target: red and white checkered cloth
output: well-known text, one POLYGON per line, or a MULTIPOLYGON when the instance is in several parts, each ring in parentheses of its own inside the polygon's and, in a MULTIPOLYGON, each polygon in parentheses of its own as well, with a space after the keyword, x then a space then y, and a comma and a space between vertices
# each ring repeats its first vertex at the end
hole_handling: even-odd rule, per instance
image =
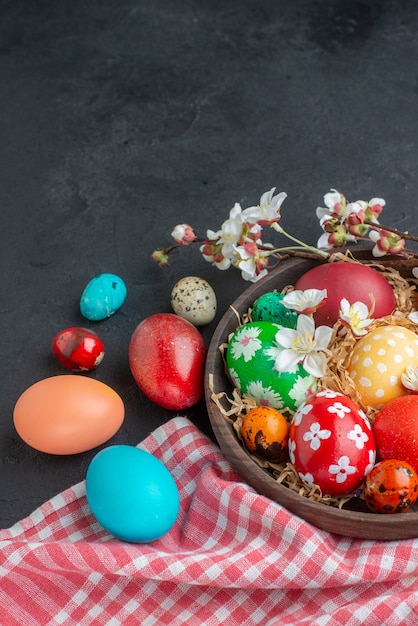
POLYGON ((317 529, 256 492, 242 481, 215 445, 187 419, 178 416, 155 431, 140 445, 162 460, 173 474, 180 491, 181 509, 176 524, 164 537, 150 544, 130 544, 119 541, 106 533, 91 514, 85 496, 84 481, 48 501, 27 518, 0 533, 0 626, 87 626, 219 625, 260 626, 304 625, 331 626, 388 626, 418 624, 418 540, 375 542, 341 537, 317 529))

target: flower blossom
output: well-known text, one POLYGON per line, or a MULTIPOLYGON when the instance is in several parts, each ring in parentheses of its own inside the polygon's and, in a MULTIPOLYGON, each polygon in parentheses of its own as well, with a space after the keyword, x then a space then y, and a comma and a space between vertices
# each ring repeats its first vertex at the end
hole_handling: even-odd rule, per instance
POLYGON ((268 252, 259 249, 256 242, 250 242, 240 246, 236 247, 235 251, 238 257, 234 264, 236 266, 241 270, 242 278, 251 282, 255 282, 264 276, 268 273, 267 267, 268 261, 268 252))
POLYGON ((161 267, 166 267, 169 265, 167 252, 162 248, 158 248, 151 254, 151 258, 161 267))
POLYGON ((294 290, 285 295, 282 300, 283 305, 288 308, 299 313, 307 314, 311 314, 313 313, 324 304, 327 298, 327 289, 320 290, 316 289, 308 289, 306 290, 294 290))
POLYGON ((295 371, 298 363, 302 363, 305 370, 310 374, 318 378, 324 376, 326 371, 326 357, 324 352, 327 348, 331 339, 332 333, 332 328, 325 326, 321 326, 315 329, 314 319, 311 316, 299 314, 296 329, 283 328, 279 330, 275 337, 275 341, 283 348, 276 356, 275 367, 280 373, 295 371))
POLYGON ((410 391, 414 393, 418 393, 418 367, 408 366, 405 371, 401 376, 401 381, 403 386, 410 391))
POLYGON ((408 319, 413 322, 413 323, 418 324, 418 311, 413 311, 415 312, 411 312, 408 316, 408 319))
POLYGON ((346 298, 343 298, 340 303, 339 317, 344 327, 349 328, 355 336, 362 336, 367 334, 367 329, 373 321, 369 316, 369 311, 366 305, 362 302, 358 301, 351 305, 346 298))
POLYGON ((281 216, 280 211, 281 205, 287 196, 284 192, 274 195, 274 194, 276 188, 274 186, 271 190, 262 194, 259 205, 250 207, 244 210, 243 213, 245 220, 253 224, 257 223, 261 226, 267 226, 279 221, 281 216))
POLYGON ((192 227, 187 224, 179 224, 175 226, 175 227, 171 234, 171 235, 175 240, 177 244, 182 245, 187 245, 191 243, 197 239, 192 227))
POLYGON ((405 246, 405 240, 396 233, 383 229, 379 231, 373 229, 369 234, 370 239, 376 244, 372 250, 373 256, 380 257, 389 254, 401 254, 405 246))

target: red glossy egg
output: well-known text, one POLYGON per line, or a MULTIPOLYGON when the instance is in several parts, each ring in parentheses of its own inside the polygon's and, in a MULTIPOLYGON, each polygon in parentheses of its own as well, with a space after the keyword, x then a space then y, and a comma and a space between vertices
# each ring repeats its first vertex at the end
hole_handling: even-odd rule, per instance
POLYGON ((367 475, 363 490, 364 499, 370 509, 376 512, 390 514, 406 512, 416 501, 418 496, 418 475, 412 466, 404 461, 392 459, 388 459, 378 463, 367 475))
POLYGON ((80 327, 72 327, 59 332, 54 338, 52 342, 52 349, 53 353, 57 359, 63 366, 72 371, 88 371, 93 369, 100 364, 103 359, 105 351, 103 342, 97 334, 89 329, 80 327))
POLYGON ((182 410, 190 407, 197 403, 202 397, 204 392, 204 370, 206 354, 206 350, 203 338, 195 326, 186 320, 176 315, 169 313, 158 313, 147 318, 141 322, 132 335, 129 347, 129 362, 132 373, 139 387, 147 397, 160 406, 172 410, 182 410))
POLYGON ((378 457, 379 460, 392 459, 398 459, 408 462, 418 472, 418 395, 408 395, 396 398, 388 402, 376 415, 373 426, 378 457))
POLYGON ((296 411, 291 423, 288 446, 290 459, 303 482, 308 486, 317 485, 325 495, 339 496, 349 493, 357 489, 375 463, 375 443, 370 424, 366 416, 349 397, 331 390, 324 390, 315 394, 296 411))
POLYGON ((372 268, 358 263, 340 262, 322 264, 313 268, 301 276, 295 284, 295 289, 301 290, 312 289, 327 289, 327 299, 314 315, 316 325, 324 325, 333 326, 339 317, 340 303, 344 297, 352 304, 361 300, 370 310, 374 303, 373 319, 392 314, 396 304, 393 289, 384 276, 372 268))

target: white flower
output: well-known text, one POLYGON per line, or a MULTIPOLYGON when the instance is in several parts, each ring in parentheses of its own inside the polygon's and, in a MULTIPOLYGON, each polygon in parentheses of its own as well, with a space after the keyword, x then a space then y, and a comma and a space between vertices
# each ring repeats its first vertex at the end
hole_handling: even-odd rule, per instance
POLYGON ((273 196, 276 188, 274 186, 270 191, 262 194, 259 205, 255 206, 249 207, 243 211, 243 215, 244 221, 255 224, 256 223, 263 225, 270 224, 280 219, 280 208, 282 203, 287 196, 287 194, 283 192, 273 196))
POLYGON ((342 199, 342 195, 336 189, 331 189, 331 191, 324 195, 324 202, 327 208, 318 207, 316 210, 316 215, 320 220, 324 217, 329 217, 335 211, 335 207, 341 203, 342 199))
POLYGON ((418 392, 418 367, 408 366, 405 371, 401 376, 401 381, 403 386, 411 391, 418 392))
POLYGON ((297 312, 300 312, 304 314, 309 314, 315 312, 321 304, 323 304, 327 297, 327 289, 320 290, 318 289, 308 289, 306 290, 294 290, 285 295, 282 300, 282 304, 288 308, 297 312))
POLYGON ((369 462, 365 469, 364 474, 364 476, 367 476, 373 468, 375 464, 376 460, 376 452, 374 449, 370 449, 369 452, 369 462))
POLYGON ((356 472, 356 467, 350 465, 350 460, 348 456, 344 455, 339 458, 336 464, 331 464, 328 469, 329 469, 329 473, 335 475, 337 483, 342 483, 346 481, 348 475, 352 474, 356 472))
POLYGON ((298 318, 296 329, 284 328, 278 331, 275 337, 275 341, 284 348, 277 356, 275 364, 276 369, 280 372, 295 372, 298 363, 302 363, 305 370, 310 374, 318 378, 324 376, 326 371, 326 358, 324 352, 328 347, 332 334, 332 328, 325 326, 321 326, 316 329, 312 317, 301 314, 298 318))
POLYGON ((261 329, 254 327, 248 327, 245 325, 237 331, 233 341, 232 340, 231 347, 232 355, 234 359, 238 359, 243 356, 245 362, 251 361, 255 354, 262 346, 261 340, 257 338, 261 331, 261 329))
POLYGON ((292 388, 289 392, 289 396, 294 400, 296 408, 306 400, 307 395, 311 391, 315 391, 317 387, 316 381, 315 377, 310 376, 302 377, 300 376, 296 378, 292 388))
POLYGON ((264 406, 268 406, 281 410, 284 406, 284 402, 280 394, 271 387, 264 387, 261 381, 253 381, 247 385, 246 394, 255 399, 259 405, 264 406))
POLYGON ((367 334, 367 328, 369 327, 373 320, 369 318, 369 311, 366 305, 362 302, 358 301, 351 305, 345 297, 340 302, 340 307, 339 316, 343 325, 350 328, 355 336, 361 336, 367 334))
POLYGON ((314 479, 312 474, 308 472, 305 474, 299 472, 298 474, 300 478, 305 485, 309 487, 313 487, 315 486, 314 479))
POLYGON ((418 324, 418 311, 413 311, 415 312, 411 312, 408 316, 408 319, 413 322, 413 323, 418 324))
POLYGON ((255 242, 241 246, 234 246, 234 250, 236 257, 234 263, 241 271, 242 278, 251 282, 256 282, 268 273, 268 271, 266 267, 267 263, 268 252, 259 249, 255 242))
POLYGON ((418 279, 418 267, 414 267, 412 270, 412 273, 414 277, 418 279))
POLYGON ((331 399, 338 397, 340 397, 342 394, 329 389, 325 389, 317 393, 318 398, 319 397, 323 397, 331 399))
POLYGON ((289 439, 288 442, 288 452, 291 463, 295 464, 295 458, 296 442, 293 440, 289 439))
POLYGON ((321 430, 319 422, 313 422, 310 427, 310 430, 304 433, 303 440, 307 442, 310 441, 310 448, 315 451, 319 449, 321 444, 321 439, 328 439, 331 435, 331 431, 327 429, 321 430))
POLYGON ((295 426, 299 426, 302 422, 303 416, 309 414, 312 409, 312 404, 306 404, 304 405, 299 407, 295 414, 294 415, 292 421, 295 426))
POLYGON ((336 414, 339 418, 343 419, 345 415, 351 412, 351 409, 340 402, 335 402, 334 404, 329 406, 327 409, 328 412, 336 414))
POLYGON ((360 450, 364 449, 364 443, 368 441, 369 439, 368 435, 364 432, 359 424, 355 424, 353 429, 347 435, 348 439, 355 442, 356 448, 360 450))

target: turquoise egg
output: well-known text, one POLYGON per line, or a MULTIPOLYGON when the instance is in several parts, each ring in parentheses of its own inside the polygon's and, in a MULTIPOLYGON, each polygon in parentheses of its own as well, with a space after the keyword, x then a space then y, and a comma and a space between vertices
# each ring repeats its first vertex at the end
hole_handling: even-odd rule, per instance
POLYGON ((282 302, 284 295, 283 293, 273 291, 265 293, 254 302, 252 310, 252 317, 253 321, 268 321, 276 323, 289 328, 296 328, 297 322, 297 314, 293 311, 287 308, 282 302))
POLYGON ((285 414, 292 414, 306 398, 308 391, 316 389, 316 378, 307 373, 300 363, 293 372, 280 373, 275 368, 275 356, 281 348, 275 340, 275 336, 282 326, 268 321, 251 322, 240 327, 235 331, 229 342, 226 353, 226 361, 229 375, 233 383, 242 393, 254 398, 258 405, 272 406, 285 414))
POLYGON ((126 285, 120 277, 114 274, 104 273, 95 277, 88 283, 83 292, 80 301, 80 310, 82 315, 89 320, 94 321, 100 321, 114 314, 124 303, 127 293, 126 285))
POLYGON ((126 542, 144 543, 154 541, 168 532, 177 520, 180 504, 179 491, 172 475, 160 460, 145 450, 127 445, 114 445, 103 449, 95 455, 89 465, 86 476, 86 498, 92 513, 99 523, 112 535, 126 542))

